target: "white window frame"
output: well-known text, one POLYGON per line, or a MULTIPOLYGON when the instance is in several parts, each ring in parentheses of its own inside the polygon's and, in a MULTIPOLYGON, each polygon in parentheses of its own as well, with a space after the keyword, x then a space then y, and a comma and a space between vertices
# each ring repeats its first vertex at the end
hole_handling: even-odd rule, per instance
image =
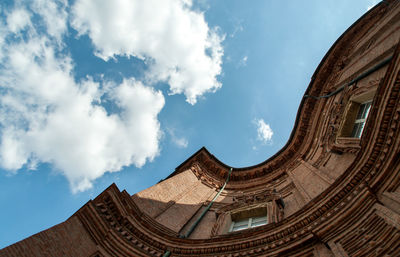
POLYGON ((356 138, 361 138, 365 125, 367 119, 371 108, 372 106, 372 101, 366 101, 368 102, 361 103, 359 109, 357 113, 357 116, 359 116, 360 110, 363 110, 362 116, 354 121, 353 129, 351 133, 351 137, 356 138), (368 108, 365 112, 364 108, 367 104, 368 106, 368 108))
MULTIPOLYGON (((251 217, 244 219, 236 221, 232 221, 229 232, 234 232, 243 230, 260 226, 268 224, 268 218, 266 214, 265 216, 251 217), (247 221, 247 226, 240 229, 234 230, 235 226, 235 224, 242 223, 245 221, 247 221), (263 222, 264 223, 260 224, 254 224, 255 222, 260 223, 260 221, 263 222), (256 219, 261 219, 259 218, 263 218, 259 221, 254 221, 256 219), (264 222, 262 221, 266 221, 264 222)), ((239 226, 244 226, 245 224, 241 225, 239 226)))

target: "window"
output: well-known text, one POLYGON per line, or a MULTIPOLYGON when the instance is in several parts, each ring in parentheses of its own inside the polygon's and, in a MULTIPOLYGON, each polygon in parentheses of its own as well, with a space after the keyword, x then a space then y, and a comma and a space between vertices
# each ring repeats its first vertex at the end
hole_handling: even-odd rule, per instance
POLYGON ((345 117, 341 125, 339 132, 339 138, 345 138, 358 140, 362 135, 366 121, 372 106, 372 102, 375 92, 376 91, 371 91, 360 95, 354 96, 349 102, 346 108, 345 117))
POLYGON ((369 113, 371 106, 372 101, 370 101, 360 105, 357 116, 356 117, 351 135, 351 137, 358 138, 360 138, 364 128, 365 123, 369 113))
POLYGON ((232 232, 260 226, 267 224, 268 222, 267 216, 261 216, 257 217, 251 217, 236 221, 232 221, 230 232, 232 232))

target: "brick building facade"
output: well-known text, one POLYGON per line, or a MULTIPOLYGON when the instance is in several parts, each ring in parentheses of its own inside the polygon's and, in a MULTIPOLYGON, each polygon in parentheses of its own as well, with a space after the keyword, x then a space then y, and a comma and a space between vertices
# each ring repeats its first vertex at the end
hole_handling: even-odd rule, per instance
POLYGON ((244 168, 232 168, 216 159, 204 147, 179 166, 169 177, 155 185, 134 195, 121 191, 113 184, 97 197, 86 204, 66 221, 1 250, 0 256, 208 256, 400 256, 400 7, 400 1, 388 0, 382 2, 368 12, 355 23, 336 41, 317 68, 301 102, 292 134, 283 149, 267 160, 257 165, 244 168))

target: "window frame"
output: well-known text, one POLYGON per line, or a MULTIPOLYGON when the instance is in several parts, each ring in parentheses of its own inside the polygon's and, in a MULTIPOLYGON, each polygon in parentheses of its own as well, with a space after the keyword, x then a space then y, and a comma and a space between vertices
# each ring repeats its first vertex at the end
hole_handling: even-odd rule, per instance
POLYGON ((348 101, 343 115, 343 119, 340 124, 339 130, 336 137, 336 143, 339 143, 344 140, 347 144, 353 141, 354 145, 358 145, 364 131, 365 126, 367 122, 369 116, 374 104, 374 97, 377 89, 373 89, 368 91, 361 94, 356 94, 351 97, 348 101), (368 111, 364 117, 359 119, 358 116, 361 105, 370 104, 368 111), (362 124, 362 129, 360 129, 358 133, 353 133, 354 127, 358 124, 362 124))
POLYGON ((359 104, 359 105, 356 118, 353 123, 353 128, 350 135, 351 138, 361 138, 367 119, 372 106, 372 100, 371 100, 364 102, 359 104), (367 106, 366 108, 363 106, 367 106), (361 114, 360 116, 360 112, 362 112, 361 114))
POLYGON ((257 227, 265 225, 269 224, 268 223, 268 215, 264 215, 262 216, 253 217, 249 217, 239 220, 232 220, 231 226, 230 227, 229 232, 235 232, 248 229, 257 227), (235 225, 238 224, 238 223, 242 224, 238 226, 238 227, 242 227, 246 225, 246 227, 239 229, 235 229, 235 225), (262 220, 255 221, 254 220, 256 219, 260 219, 262 220), (260 221, 262 222, 261 225, 260 223, 259 225, 260 221), (246 224, 247 221, 247 226, 246 224))

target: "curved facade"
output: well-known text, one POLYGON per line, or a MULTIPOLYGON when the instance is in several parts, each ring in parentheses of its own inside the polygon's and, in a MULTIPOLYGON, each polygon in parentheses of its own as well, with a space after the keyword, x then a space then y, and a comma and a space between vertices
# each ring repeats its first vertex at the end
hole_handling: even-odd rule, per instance
POLYGON ((205 149, 201 149, 178 167, 168 178, 149 188, 134 195, 121 191, 113 184, 97 197, 86 204, 65 222, 1 250, 0 256, 241 256, 400 256, 400 7, 400 1, 390 0, 382 2, 363 16, 344 33, 331 48, 317 68, 301 102, 293 131, 288 142, 283 149, 265 162, 247 168, 233 168, 221 162, 205 149))

